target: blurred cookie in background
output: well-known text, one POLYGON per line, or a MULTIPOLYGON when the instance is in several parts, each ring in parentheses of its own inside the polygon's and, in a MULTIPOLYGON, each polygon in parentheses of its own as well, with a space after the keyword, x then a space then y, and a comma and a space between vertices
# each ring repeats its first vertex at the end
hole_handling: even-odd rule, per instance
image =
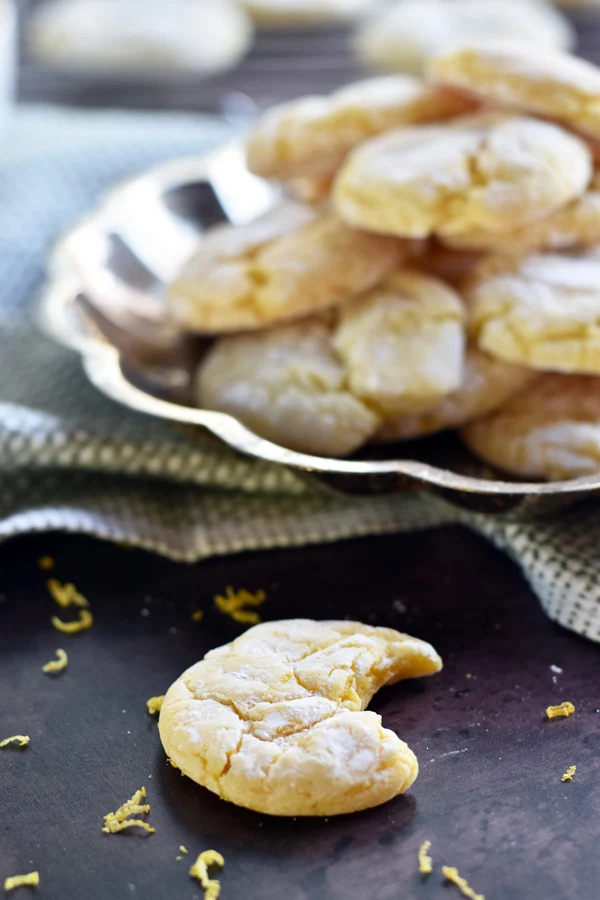
POLYGON ((421 74, 430 58, 461 44, 476 40, 500 37, 527 40, 540 46, 552 49, 568 49, 575 44, 574 31, 565 17, 543 0, 399 0, 368 18, 360 25, 354 40, 355 51, 359 59, 366 67, 381 71, 421 74))
POLYGON ((246 54, 252 43, 253 29, 249 18, 234 0, 97 0, 48 0, 34 10, 26 25, 26 43, 30 53, 40 63, 57 68, 114 74, 138 72, 174 72, 212 74, 234 68, 246 54))
POLYGON ((367 10, 380 4, 379 0, 240 0, 241 5, 249 14, 258 26, 270 28, 296 28, 320 26, 327 26, 353 19, 367 10))

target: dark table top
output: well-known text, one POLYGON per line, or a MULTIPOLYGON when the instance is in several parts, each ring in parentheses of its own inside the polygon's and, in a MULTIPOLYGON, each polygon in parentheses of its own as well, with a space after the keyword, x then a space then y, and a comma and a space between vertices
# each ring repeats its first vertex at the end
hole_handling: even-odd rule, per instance
POLYGON ((1 547, 0 648, 0 738, 24 732, 32 738, 26 751, 9 748, 0 755, 0 876, 39 869, 42 882, 35 896, 52 900, 160 900, 201 897, 199 886, 188 878, 189 859, 175 861, 181 843, 193 854, 210 847, 224 854, 223 900, 343 900, 458 897, 442 883, 441 864, 455 865, 488 900, 596 898, 600 873, 597 848, 600 795, 600 691, 598 647, 549 623, 514 565, 480 539, 456 527, 423 534, 345 542, 333 546, 243 555, 187 566, 80 538, 55 535, 18 539, 1 547), (224 803, 167 765, 155 723, 144 706, 209 649, 234 637, 240 628, 215 610, 211 599, 227 585, 268 590, 263 617, 352 617, 408 631, 434 643, 446 662, 439 676, 382 690, 371 705, 416 752, 422 771, 409 794, 372 811, 326 820, 276 820, 224 803), (55 577, 74 582, 89 599, 96 620, 90 632, 66 638, 53 630, 48 619, 55 610, 36 560, 47 553, 56 558, 55 577), (103 835, 101 819, 143 785, 147 787, 155 834, 103 835), (39 670, 61 645, 71 658, 67 672, 51 678, 39 670), (428 838, 436 869, 425 882, 417 873, 417 849, 428 838), (547 721, 545 707, 569 699, 577 706, 572 718, 547 721), (562 784, 560 777, 572 763, 578 767, 573 783, 562 784), (205 609, 203 622, 193 623, 191 611, 205 609))
MULTIPOLYGON (((455 865, 488 900, 597 898, 600 875, 597 847, 600 795, 600 694, 598 647, 550 624, 514 565, 469 532, 455 528, 415 535, 361 540, 332 546, 231 557, 188 566, 74 537, 57 535, 17 539, 0 547, 0 739, 20 731, 32 736, 25 752, 10 748, 0 754, 0 878, 38 868, 42 882, 35 895, 50 900, 201 898, 201 888, 187 876, 191 856, 210 846, 224 853, 223 900, 348 900, 458 897, 458 892, 442 885, 441 864, 455 865), (417 753, 422 771, 410 794, 372 811, 331 820, 274 820, 223 803, 166 765, 155 724, 144 705, 210 648, 233 638, 239 628, 214 610, 211 598, 228 584, 269 592, 264 617, 352 617, 409 631, 434 643, 445 659, 445 670, 436 678, 383 690, 372 705, 417 753), (43 553, 56 557, 56 578, 74 582, 90 599, 96 621, 89 633, 71 639, 55 633, 48 620, 54 609, 36 561, 43 553), (147 787, 156 835, 102 835, 102 816, 130 797, 142 784, 147 787), (67 672, 53 679, 39 670, 60 645, 66 647, 71 661, 67 672), (431 840, 435 871, 425 882, 417 873, 416 853, 425 839, 431 840), (578 707, 572 718, 548 722, 543 715, 547 705, 568 699, 578 707), (575 781, 563 785, 560 775, 576 763, 575 781), (189 847, 190 857, 176 862, 180 843, 189 847), (202 623, 191 622, 192 609, 206 610, 202 623)), ((342 83, 359 72, 347 54, 347 34, 329 33, 310 45, 296 37, 265 35, 238 73, 208 82, 185 81, 171 86, 91 84, 23 64, 20 98, 96 106, 107 105, 217 110, 222 94, 241 89, 259 104, 342 83)), ((579 12, 582 54, 598 57, 600 19, 579 12)))

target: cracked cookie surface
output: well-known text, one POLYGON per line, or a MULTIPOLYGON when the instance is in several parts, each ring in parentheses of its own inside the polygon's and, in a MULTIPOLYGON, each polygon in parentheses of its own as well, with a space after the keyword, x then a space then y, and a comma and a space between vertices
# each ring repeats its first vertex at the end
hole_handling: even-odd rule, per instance
POLYGON ((320 218, 310 207, 290 202, 274 209, 261 218, 243 226, 219 226, 208 234, 197 251, 170 288, 168 298, 170 312, 176 320, 190 331, 211 334, 262 328, 324 309, 372 287, 397 264, 403 252, 396 240, 352 229, 329 213, 320 218))
POLYGON ((260 812, 285 816, 332 815, 352 812, 380 804, 407 790, 418 774, 418 763, 412 751, 392 732, 382 727, 380 715, 364 711, 377 689, 402 679, 433 674, 441 669, 441 659, 430 644, 392 630, 343 621, 288 620, 257 625, 229 644, 208 653, 204 659, 186 671, 170 688, 163 704, 159 726, 164 749, 185 774, 224 799, 260 812))
POLYGON ((465 337, 465 307, 459 295, 443 282, 417 271, 405 269, 388 276, 378 287, 341 308, 333 340, 333 348, 346 365, 349 385, 352 392, 384 417, 423 408, 459 387, 463 377, 465 337))
POLYGON ((538 254, 521 259, 512 257, 492 259, 482 264, 481 269, 473 277, 465 293, 470 312, 472 335, 482 349, 508 362, 525 365, 538 370, 588 374, 600 374, 600 259, 589 255, 575 256, 569 255, 538 254))
POLYGON ((577 130, 596 138, 600 137, 600 71, 595 65, 569 54, 539 47, 533 48, 530 42, 503 39, 472 42, 431 60, 428 73, 435 82, 465 91, 482 99, 561 121, 577 130))
POLYGON ((401 415, 385 419, 373 440, 377 442, 392 442, 427 436, 444 430, 461 427, 472 420, 486 415, 501 406, 521 389, 530 386, 540 375, 526 368, 509 364, 480 351, 476 346, 470 345, 466 353, 464 377, 458 389, 423 411, 407 415, 401 415))
POLYGON ((592 175, 591 154, 583 141, 553 124, 525 117, 496 114, 481 114, 457 120, 447 125, 417 126, 394 131, 366 142, 351 154, 341 169, 334 184, 333 201, 338 214, 352 226, 407 238, 424 238, 431 235, 452 236, 479 230, 501 233, 547 215, 586 191, 592 175))
POLYGON ((197 375, 197 398, 201 407, 232 414, 261 436, 294 450, 324 456, 345 456, 366 443, 379 426, 379 417, 349 390, 346 370, 332 350, 332 332, 330 323, 314 318, 301 322, 251 334, 231 336, 217 341, 201 364, 197 375))
POLYGON ((545 375, 528 391, 519 394, 497 411, 466 426, 461 433, 462 438, 471 449, 487 462, 522 477, 555 480, 571 479, 600 472, 600 378, 587 376, 545 375))
POLYGON ((335 172, 349 152, 364 140, 391 129, 416 123, 445 119, 471 109, 474 105, 461 98, 427 84, 420 79, 402 75, 391 75, 356 82, 329 95, 306 97, 272 107, 257 122, 246 141, 247 163, 251 171, 264 177, 285 180, 301 176, 327 176, 335 172))

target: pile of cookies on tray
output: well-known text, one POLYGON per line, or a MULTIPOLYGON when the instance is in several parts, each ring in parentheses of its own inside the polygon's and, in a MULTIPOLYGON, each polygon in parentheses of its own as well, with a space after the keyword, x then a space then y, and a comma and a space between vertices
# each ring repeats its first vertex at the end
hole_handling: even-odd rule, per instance
POLYGON ((492 41, 454 49, 432 60, 425 80, 400 74, 362 81, 324 97, 308 97, 268 110, 247 138, 247 163, 251 172, 284 185, 286 199, 261 218, 244 226, 221 225, 213 229, 170 289, 170 312, 186 330, 216 337, 197 374, 197 399, 200 406, 231 413, 259 434, 284 446, 322 456, 347 456, 367 443, 405 440, 452 428, 485 461, 523 478, 565 479, 600 471, 600 177, 594 166, 600 155, 600 69, 567 54, 513 41, 492 41))

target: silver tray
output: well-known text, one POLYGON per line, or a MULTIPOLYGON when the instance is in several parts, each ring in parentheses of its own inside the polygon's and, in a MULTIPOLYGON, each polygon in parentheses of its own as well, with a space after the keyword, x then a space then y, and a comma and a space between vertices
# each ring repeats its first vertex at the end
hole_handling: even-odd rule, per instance
POLYGON ((211 155, 180 160, 157 167, 116 187, 93 212, 58 240, 49 259, 46 280, 37 309, 37 322, 46 335, 81 355, 86 376, 103 393, 132 410, 195 429, 202 428, 241 453, 298 471, 325 489, 348 494, 370 494, 428 490, 457 505, 484 513, 539 514, 600 492, 600 475, 554 483, 526 483, 507 480, 471 455, 451 433, 421 441, 370 449, 351 459, 319 458, 287 449, 261 438, 232 416, 194 407, 191 397, 191 378, 207 342, 179 334, 167 323, 163 301, 165 287, 199 243, 205 228, 223 219, 242 224, 268 209, 279 197, 277 189, 246 171, 240 145, 232 144, 211 155))

